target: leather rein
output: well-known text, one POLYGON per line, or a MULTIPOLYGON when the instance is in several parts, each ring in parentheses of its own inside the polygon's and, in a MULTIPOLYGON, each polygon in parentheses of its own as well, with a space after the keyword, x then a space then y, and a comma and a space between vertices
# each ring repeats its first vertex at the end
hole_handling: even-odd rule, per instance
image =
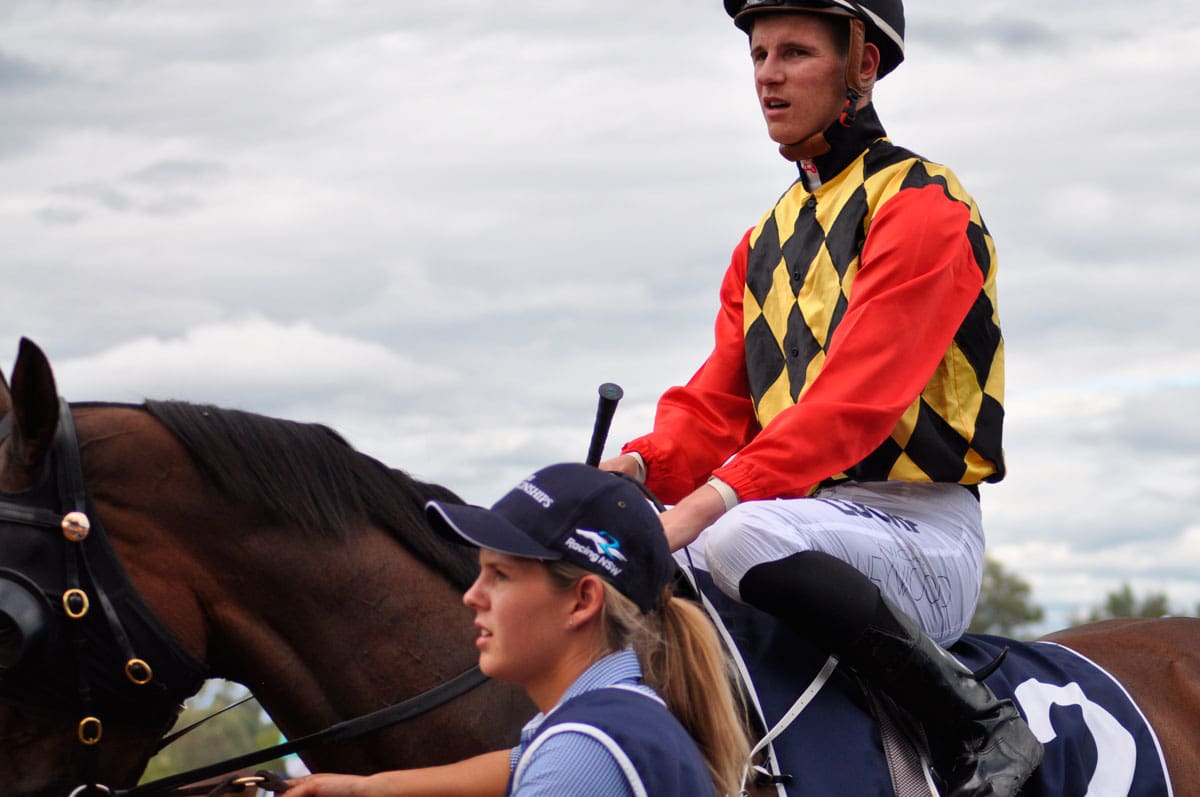
MULTIPOLYGON (((238 771, 303 750, 327 744, 347 741, 377 730, 420 716, 468 692, 488 680, 476 665, 459 675, 414 697, 371 713, 337 723, 321 731, 270 747, 167 777, 126 790, 117 790, 110 792, 116 797, 153 797, 170 793, 178 795, 197 794, 213 795, 222 793, 213 789, 221 784, 210 784, 192 789, 180 788, 188 784, 234 771, 238 771)), ((228 780, 230 787, 253 785, 248 780, 257 779, 268 784, 272 781, 265 773, 243 779, 228 780)))

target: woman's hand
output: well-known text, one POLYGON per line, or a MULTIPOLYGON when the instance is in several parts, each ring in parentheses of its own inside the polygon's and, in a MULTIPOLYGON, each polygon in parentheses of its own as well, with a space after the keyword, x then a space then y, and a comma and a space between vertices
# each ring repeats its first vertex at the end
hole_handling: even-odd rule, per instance
POLYGON ((387 771, 368 776, 329 774, 315 774, 287 782, 290 787, 283 797, 503 797, 506 791, 509 772, 509 750, 501 750, 480 755, 451 764, 420 769, 387 771))
POLYGON ((367 783, 368 778, 360 776, 333 774, 315 774, 287 781, 290 788, 283 797, 368 797, 373 794, 367 783))

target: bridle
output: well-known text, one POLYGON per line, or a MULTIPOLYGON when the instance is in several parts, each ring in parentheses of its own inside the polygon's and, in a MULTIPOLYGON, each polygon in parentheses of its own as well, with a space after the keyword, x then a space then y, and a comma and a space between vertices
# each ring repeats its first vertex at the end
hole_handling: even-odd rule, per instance
MULTIPOLYGON (((178 787, 322 744, 344 741, 427 712, 488 680, 476 667, 411 699, 296 740, 126 790, 116 790, 96 782, 98 747, 107 726, 127 726, 163 739, 181 712, 183 701, 197 691, 210 674, 207 665, 188 653, 139 595, 112 548, 85 485, 74 419, 67 401, 59 399, 59 419, 47 466, 38 481, 19 493, 0 492, 0 702, 77 717, 74 736, 83 753, 78 785, 64 797, 184 794, 178 787)), ((12 412, 0 417, 0 441, 9 434, 12 412)), ((157 749, 178 737, 166 737, 157 749)))
MULTIPOLYGON (((0 622, 9 641, 0 674, 0 701, 76 717, 75 741, 83 750, 80 778, 91 791, 76 789, 80 795, 105 792, 95 781, 98 746, 108 726, 122 726, 161 735, 176 721, 184 699, 194 693, 208 676, 208 667, 184 650, 138 594, 113 551, 85 486, 73 416, 67 403, 60 399, 58 425, 43 476, 21 493, 0 493, 0 622)), ((11 412, 0 421, 0 437, 4 436, 13 420, 11 412)))

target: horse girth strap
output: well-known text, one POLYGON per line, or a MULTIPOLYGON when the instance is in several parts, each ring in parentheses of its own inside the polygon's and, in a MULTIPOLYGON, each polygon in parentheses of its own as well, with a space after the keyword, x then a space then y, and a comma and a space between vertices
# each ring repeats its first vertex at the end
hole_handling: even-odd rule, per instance
MULTIPOLYGON (((184 790, 180 787, 227 773, 244 769, 303 750, 323 745, 347 741, 422 715, 478 687, 489 679, 476 665, 452 679, 404 701, 367 714, 337 723, 323 730, 267 748, 150 782, 127 790, 116 790, 112 792, 113 797, 155 797, 172 793, 176 795, 211 793, 207 791, 184 790)), ((212 789, 211 785, 202 788, 212 789)))

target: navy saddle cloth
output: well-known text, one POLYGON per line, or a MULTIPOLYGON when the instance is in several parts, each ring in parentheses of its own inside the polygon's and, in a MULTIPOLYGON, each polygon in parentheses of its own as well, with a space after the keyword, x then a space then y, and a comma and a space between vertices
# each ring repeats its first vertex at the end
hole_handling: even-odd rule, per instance
MULTIPOLYGON (((993 661, 1006 646, 1010 651, 1002 664, 985 682, 998 696, 1012 698, 1046 748, 1043 764, 1021 792, 1026 797, 1163 797, 1171 794, 1158 739, 1124 689, 1108 674, 1078 654, 1054 643, 1025 643, 989 635, 968 635, 950 649, 968 668, 978 671, 993 661)), ((780 797, 894 795, 878 729, 858 684, 839 667, 812 701, 771 745, 777 769, 792 778, 779 786, 780 797)), ((735 602, 719 592, 705 570, 692 571, 711 612, 715 608, 728 639, 736 646, 744 677, 749 679, 766 728, 774 727, 823 667, 826 657, 765 613, 735 602)))

